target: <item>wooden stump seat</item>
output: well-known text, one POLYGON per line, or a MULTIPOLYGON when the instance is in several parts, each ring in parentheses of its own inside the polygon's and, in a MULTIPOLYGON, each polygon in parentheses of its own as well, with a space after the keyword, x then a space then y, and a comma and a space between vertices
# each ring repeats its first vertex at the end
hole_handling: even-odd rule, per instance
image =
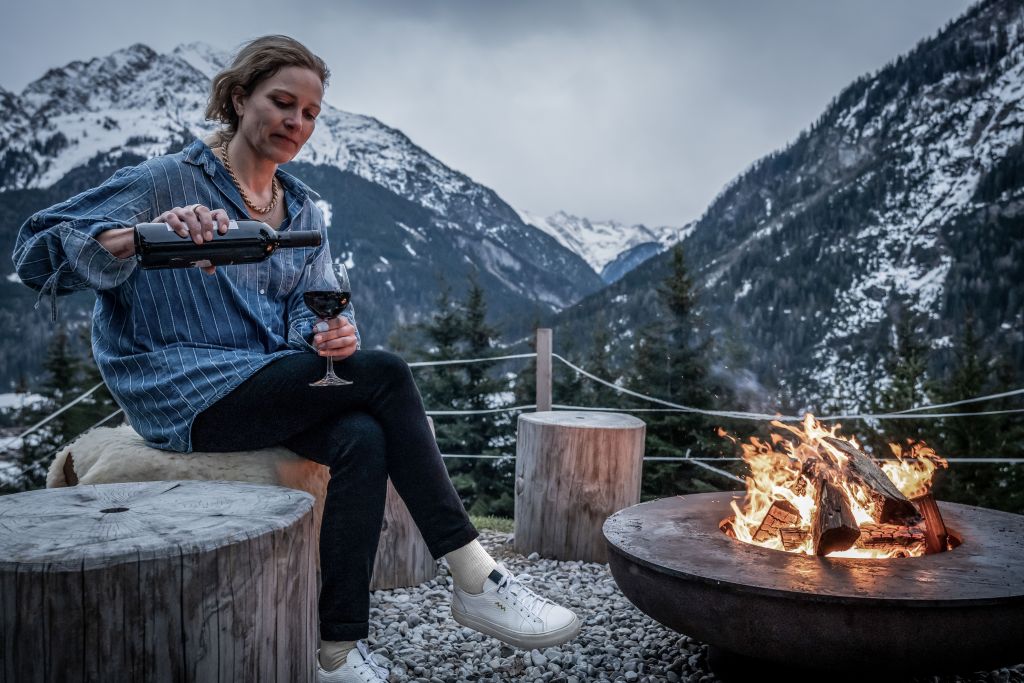
MULTIPOLYGON (((319 535, 329 475, 328 468, 301 457, 283 447, 224 453, 193 452, 180 453, 150 448, 130 426, 92 429, 59 452, 49 468, 47 483, 48 488, 101 483, 183 480, 223 480, 278 485, 307 492, 315 498, 312 532, 316 540, 319 535)), ((439 571, 406 508, 389 482, 384 522, 370 589, 384 589, 415 586, 435 577, 439 571)))
POLYGON ((92 485, 37 490, 0 497, 0 665, 0 683, 43 683, 49 681, 138 681, 200 683, 215 681, 288 681, 310 683, 315 679, 314 654, 318 640, 316 605, 317 586, 311 496, 289 488, 234 482, 175 481, 92 485))
POLYGON ((515 549, 524 554, 535 552, 546 558, 607 563, 607 550, 602 530, 605 521, 611 514, 639 502, 646 423, 637 418, 617 413, 571 411, 547 411, 519 415, 515 488, 515 549))

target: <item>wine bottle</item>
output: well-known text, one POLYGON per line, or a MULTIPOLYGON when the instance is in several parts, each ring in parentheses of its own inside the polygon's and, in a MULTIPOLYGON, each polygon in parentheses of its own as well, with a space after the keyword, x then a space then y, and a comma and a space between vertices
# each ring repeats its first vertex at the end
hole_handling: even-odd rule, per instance
POLYGON ((147 269, 201 267, 259 262, 268 258, 279 248, 312 247, 321 245, 321 233, 317 231, 289 231, 279 232, 263 222, 246 220, 230 222, 226 234, 221 234, 215 230, 213 240, 197 245, 188 237, 181 237, 165 223, 145 223, 136 225, 134 233, 135 254, 140 266, 147 269))

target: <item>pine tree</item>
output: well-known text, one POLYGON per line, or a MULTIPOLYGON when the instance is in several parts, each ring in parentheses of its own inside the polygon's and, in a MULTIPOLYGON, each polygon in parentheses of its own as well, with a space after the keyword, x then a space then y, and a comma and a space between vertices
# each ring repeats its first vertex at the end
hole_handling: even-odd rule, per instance
MULTIPOLYGON (((905 301, 899 300, 891 311, 891 341, 883 361, 883 367, 890 383, 882 389, 877 400, 877 410, 881 412, 897 412, 920 406, 926 403, 928 347, 924 339, 924 326, 921 316, 915 313, 905 301)), ((928 428, 924 420, 916 419, 880 420, 880 438, 890 442, 900 442, 926 440, 928 428)), ((889 455, 883 444, 875 443, 879 454, 889 455)))
MULTIPOLYGON (((96 385, 101 384, 100 388, 26 437, 17 456, 13 461, 21 476, 3 487, 6 491, 29 490, 45 485, 46 469, 53 454, 61 447, 118 409, 102 381, 90 354, 82 357, 75 352, 68 328, 60 325, 56 330, 50 342, 44 363, 45 379, 37 391, 44 399, 19 412, 18 422, 26 428, 48 417, 96 385)), ((88 341, 88 331, 86 327, 79 341, 88 341)))
MULTIPOLYGON (((696 295, 686 267, 682 246, 678 245, 673 249, 670 275, 658 289, 660 309, 654 323, 641 330, 635 350, 634 371, 629 383, 633 390, 695 408, 708 409, 713 407, 715 393, 724 394, 724 389, 714 387, 707 370, 712 342, 700 332, 701 322, 696 311, 696 295)), ((721 454, 725 444, 713 434, 713 425, 703 414, 691 412, 668 412, 646 414, 647 428, 646 451, 648 455, 682 455, 688 451, 696 457, 721 454)), ((712 485, 692 476, 693 472, 675 463, 660 465, 650 463, 644 470, 643 490, 646 497, 715 489, 712 485)))
MULTIPOLYGON (((404 340, 403 347, 411 346, 410 339, 421 339, 420 348, 426 350, 409 354, 421 360, 450 360, 494 356, 497 333, 486 321, 487 309, 483 291, 476 279, 471 275, 465 301, 454 301, 449 285, 442 281, 433 315, 428 321, 399 329, 393 337, 404 340)), ((495 373, 495 363, 478 363, 425 367, 416 378, 428 409, 445 410, 484 410, 492 408, 493 399, 504 391, 505 383, 495 373)), ((513 508, 512 486, 514 467, 512 459, 469 459, 449 458, 446 463, 450 476, 465 505, 472 513, 511 516, 513 508)), ((505 453, 509 447, 512 419, 507 412, 461 416, 438 416, 435 420, 437 442, 442 452, 450 454, 497 455, 505 453)))
MULTIPOLYGON (((935 494, 943 499, 1024 514, 1024 467, 1010 463, 975 463, 960 461, 951 464, 949 469, 936 475, 935 494)), ((975 332, 973 315, 968 314, 963 332, 956 345, 956 362, 946 379, 941 397, 943 401, 955 401, 982 395, 1003 393, 1019 386, 1017 372, 1005 354, 996 354, 999 360, 994 361, 975 332)), ((945 420, 941 453, 949 457, 967 458, 986 457, 1021 457, 1024 453, 1024 422, 1018 412, 1001 414, 962 416, 945 420)), ((994 401, 962 404, 950 410, 963 413, 978 413, 1019 408, 1012 396, 994 401)))
MULTIPOLYGON (((948 378, 937 388, 936 393, 942 402, 951 402, 983 395, 993 386, 990 362, 976 333, 974 315, 968 312, 962 334, 958 340, 955 350, 956 361, 948 378)), ((976 415, 968 418, 947 418, 943 425, 943 445, 950 455, 958 457, 979 457, 993 452, 997 435, 994 430, 992 416, 976 415)), ((956 407, 956 412, 979 413, 989 409, 984 403, 969 403, 956 407)))
MULTIPOLYGON (((595 322, 589 353, 581 366, 592 374, 596 376, 614 383, 618 378, 619 372, 614 369, 608 350, 612 340, 609 323, 604 316, 598 316, 595 322)), ((624 405, 623 396, 611 388, 587 378, 581 388, 579 405, 594 407, 617 407, 624 405)))
MULTIPOLYGON (((514 477, 514 461, 511 457, 498 460, 484 459, 465 460, 455 463, 472 482, 468 509, 475 514, 485 514, 511 517, 514 509, 513 487, 514 477)), ((483 291, 475 277, 471 275, 466 299, 462 306, 460 325, 463 352, 467 358, 481 358, 495 355, 494 346, 499 333, 486 322, 487 307, 483 291)), ((463 436, 465 452, 488 455, 501 455, 509 446, 509 433, 515 429, 512 418, 507 412, 467 416, 464 420, 463 436)), ((485 410, 493 408, 494 398, 504 392, 504 384, 494 373, 494 363, 473 363, 463 366, 465 374, 464 393, 467 410, 485 410)))

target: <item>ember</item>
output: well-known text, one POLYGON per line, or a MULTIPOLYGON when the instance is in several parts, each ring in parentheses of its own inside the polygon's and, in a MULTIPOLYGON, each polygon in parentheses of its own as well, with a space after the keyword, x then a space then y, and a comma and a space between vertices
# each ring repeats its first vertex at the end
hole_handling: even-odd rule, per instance
POLYGON ((896 460, 880 464, 864 452, 856 440, 839 435, 839 424, 827 429, 810 414, 806 414, 801 428, 775 421, 769 443, 754 436, 744 444, 720 430, 718 434, 737 442, 751 471, 742 505, 731 503, 735 515, 722 529, 738 540, 778 550, 822 556, 872 558, 909 557, 949 550, 950 540, 930 490, 933 473, 948 463, 922 442, 907 449, 891 444, 896 460))

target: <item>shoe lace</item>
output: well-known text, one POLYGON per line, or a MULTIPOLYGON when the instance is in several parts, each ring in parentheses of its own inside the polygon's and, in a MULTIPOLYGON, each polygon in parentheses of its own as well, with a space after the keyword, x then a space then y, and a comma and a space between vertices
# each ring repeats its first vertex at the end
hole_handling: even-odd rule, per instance
POLYGON ((524 584, 533 580, 532 576, 526 575, 520 577, 507 573, 498 584, 497 593, 509 595, 512 599, 522 605, 530 614, 539 619, 539 615, 544 605, 554 605, 554 602, 536 593, 524 584))
POLYGON ((378 664, 373 658, 365 642, 360 640, 356 644, 357 649, 365 662, 377 678, 381 680, 388 680, 388 670, 384 667, 378 664))

